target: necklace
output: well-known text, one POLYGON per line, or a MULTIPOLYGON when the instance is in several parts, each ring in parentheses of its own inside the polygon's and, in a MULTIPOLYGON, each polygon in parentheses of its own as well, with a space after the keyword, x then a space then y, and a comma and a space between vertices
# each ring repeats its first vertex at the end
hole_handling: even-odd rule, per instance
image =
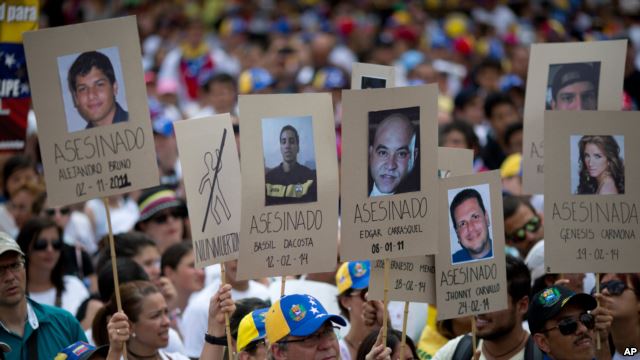
POLYGON ((527 333, 523 331, 521 340, 516 343, 516 345, 507 351, 502 353, 503 354, 492 354, 490 350, 489 352, 487 345, 486 347, 486 343, 487 342, 483 343, 483 349, 490 357, 494 359, 498 359, 503 357, 506 355, 510 354, 516 350, 523 346, 523 345, 526 341, 527 337, 527 333))
POLYGON ((357 352, 358 348, 359 347, 357 347, 353 344, 351 340, 349 340, 345 335, 344 339, 347 344, 353 349, 357 352))
POLYGON ((139 355, 135 353, 129 348, 128 347, 127 351, 131 356, 132 354, 135 358, 142 359, 153 359, 157 357, 158 353, 157 350, 154 354, 150 355, 139 355))

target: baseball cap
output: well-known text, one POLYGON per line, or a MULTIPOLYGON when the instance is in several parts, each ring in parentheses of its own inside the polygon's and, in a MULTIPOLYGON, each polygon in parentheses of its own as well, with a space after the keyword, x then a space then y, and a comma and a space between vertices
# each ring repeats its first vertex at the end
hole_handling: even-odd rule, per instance
POLYGON ((594 75, 595 69, 591 66, 584 63, 571 63, 567 64, 563 64, 554 76, 552 88, 552 96, 555 98, 560 89, 577 82, 587 81, 593 84, 597 88, 597 80, 594 75))
POLYGON ((266 334, 265 327, 265 317, 269 309, 270 308, 262 308, 253 311, 243 317, 238 326, 237 347, 237 351, 240 352, 244 350, 250 343, 265 338, 266 334))
POLYGON ((328 314, 326 310, 314 296, 299 294, 294 294, 285 296, 278 300, 270 307, 265 319, 266 335, 269 343, 273 344, 283 339, 288 335, 297 336, 307 336, 312 334, 320 328, 327 320, 342 326, 346 326, 346 322, 341 316, 333 314, 328 314))
POLYGON ((578 294, 567 288, 562 286, 554 286, 542 290, 534 295, 533 299, 530 303, 528 311, 528 317, 529 327, 532 334, 539 333, 544 329, 546 321, 553 318, 558 315, 563 308, 570 304, 577 304, 581 306, 586 310, 591 310, 597 307, 597 303, 594 297, 588 294, 582 293, 578 294))
POLYGON ((241 73, 238 80, 238 86, 240 94, 247 94, 258 91, 263 90, 273 85, 275 81, 273 77, 266 69, 258 67, 254 67, 246 70, 241 73))
POLYGON ((519 153, 515 153, 508 156, 503 162, 500 167, 500 174, 502 179, 511 177, 521 175, 521 171, 522 155, 519 153))
POLYGON ((178 198, 174 191, 165 187, 160 186, 145 190, 140 197, 138 206, 139 208, 140 216, 138 221, 143 222, 149 219, 154 215, 162 210, 177 207, 184 208, 185 206, 182 200, 178 198))
POLYGON ((536 280, 545 274, 544 263, 544 240, 540 240, 530 249, 525 259, 525 263, 529 269, 531 274, 531 285, 533 286, 536 280))
POLYGON ((82 341, 78 341, 60 351, 53 360, 87 360, 91 359, 95 355, 99 355, 105 357, 108 355, 109 347, 108 345, 104 345, 96 348, 96 347, 87 343, 82 341))
POLYGON ((25 256, 25 255, 18 244, 17 243, 10 235, 4 232, 0 232, 0 255, 4 254, 6 252, 10 251, 14 251, 18 253, 23 256, 25 256))
POLYGON ((316 73, 312 82, 313 87, 320 90, 327 90, 342 89, 347 86, 347 79, 343 71, 336 67, 329 66, 321 69, 316 73))
POLYGON ((341 294, 350 289, 355 289, 357 290, 367 288, 369 287, 370 267, 370 262, 368 261, 360 261, 346 262, 341 265, 336 273, 336 285, 338 289, 338 293, 341 294))

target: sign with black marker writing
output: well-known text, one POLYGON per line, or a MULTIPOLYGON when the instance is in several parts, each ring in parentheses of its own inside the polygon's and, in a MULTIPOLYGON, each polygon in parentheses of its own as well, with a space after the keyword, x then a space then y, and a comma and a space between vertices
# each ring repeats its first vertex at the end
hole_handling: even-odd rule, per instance
MULTIPOLYGON (((425 302, 431 304, 436 304, 435 259, 435 255, 426 255, 401 258, 390 259, 389 282, 389 299, 393 300, 417 302, 425 302)), ((470 175, 473 171, 473 150, 463 149, 438 147, 438 172, 440 178, 462 175, 470 175)), ((370 275, 369 298, 382 300, 384 295, 384 261, 378 260, 372 262, 370 275)))
POLYGON ((640 271, 640 265, 637 260, 640 255, 640 223, 638 217, 640 197, 640 146, 636 135, 640 130, 636 112, 610 111, 564 113, 547 111, 545 115, 545 141, 549 152, 557 155, 546 160, 548 170, 544 175, 545 185, 545 261, 546 271, 556 273, 573 272, 602 272, 631 273, 640 271))
POLYGON ((286 95, 254 95, 240 96, 239 105, 241 128, 242 209, 241 236, 238 273, 240 279, 280 275, 291 275, 314 272, 333 271, 337 265, 338 178, 333 111, 330 94, 307 94, 286 95))
POLYGON ((341 245, 340 252, 342 261, 393 258, 437 253, 437 234, 427 230, 437 225, 437 125, 436 121, 437 101, 437 85, 428 86, 343 91, 343 102, 344 118, 342 129, 342 157, 341 188, 342 198, 341 245))
POLYGON ((202 267, 238 258, 241 208, 241 180, 239 159, 230 114, 223 114, 209 117, 180 121, 175 123, 176 138, 183 172, 196 266, 202 267))
POLYGON ((446 319, 497 311, 507 309, 506 264, 504 249, 504 231, 501 186, 499 170, 472 175, 451 177, 440 180, 440 208, 441 214, 439 226, 440 241, 439 246, 440 252, 436 258, 436 272, 438 319, 446 319))
POLYGON ((158 185, 156 157, 142 69, 136 19, 132 16, 114 19, 47 29, 24 33, 24 42, 33 101, 38 125, 39 141, 44 166, 49 206, 61 206, 95 198, 119 194, 158 185))
POLYGON ((544 110, 574 111, 579 110, 620 110, 622 102, 624 69, 627 40, 616 40, 614 41, 601 41, 566 43, 536 44, 531 45, 524 116, 523 163, 523 191, 529 194, 542 194, 544 181, 544 110))

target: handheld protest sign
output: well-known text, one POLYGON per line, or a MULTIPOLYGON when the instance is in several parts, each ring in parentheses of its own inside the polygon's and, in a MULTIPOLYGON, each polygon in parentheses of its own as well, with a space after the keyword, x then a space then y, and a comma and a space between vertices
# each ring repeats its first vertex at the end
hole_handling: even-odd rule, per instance
POLYGON ((238 258, 239 245, 241 190, 240 164, 230 114, 223 114, 209 117, 179 121, 175 123, 176 138, 182 166, 187 200, 196 266, 202 267, 238 258))
MULTIPOLYGON (((435 260, 435 255, 427 255, 390 259, 389 283, 390 282, 389 298, 393 300, 417 302, 436 303, 435 260)), ((438 169, 439 177, 444 178, 452 176, 468 175, 473 172, 473 150, 438 147, 438 169)), ((380 259, 371 263, 370 285, 368 294, 369 298, 378 300, 382 299, 383 270, 384 264, 380 259)))
POLYGON ((640 203, 640 156, 640 144, 635 137, 639 130, 636 112, 610 111, 586 112, 556 112, 546 111, 545 116, 545 141, 548 151, 556 155, 547 159, 548 164, 544 183, 554 185, 545 187, 545 272, 562 273, 590 272, 629 273, 640 271, 640 266, 637 260, 640 255, 638 240, 640 236, 640 224, 638 218, 640 203))
POLYGON ((143 78, 136 20, 132 16, 122 18, 47 29, 23 34, 34 106, 38 124, 48 197, 51 206, 61 206, 99 197, 109 196, 158 185, 156 158, 145 86, 143 78))
POLYGON ((611 41, 540 44, 531 44, 531 49, 528 72, 524 116, 523 163, 523 191, 529 194, 542 194, 544 181, 544 110, 619 110, 622 104, 623 84, 626 49, 626 40, 611 41))
POLYGON ((497 170, 473 175, 452 177, 440 180, 440 209, 442 213, 439 225, 440 241, 439 246, 440 252, 436 259, 436 271, 438 319, 446 319, 497 311, 507 309, 506 264, 504 249, 504 231, 500 175, 497 170))
POLYGON ((363 63, 353 63, 351 81, 351 89, 366 89, 389 88, 395 86, 395 68, 391 66, 363 63))
POLYGON ((278 275, 292 275, 335 270, 337 263, 338 178, 333 113, 330 95, 325 93, 313 94, 306 93, 287 95, 254 95, 240 96, 239 107, 241 123, 242 215, 238 277, 243 279, 278 275))
POLYGON ((437 253, 437 235, 428 232, 437 225, 437 153, 437 125, 436 121, 437 101, 437 85, 428 86, 343 91, 342 163, 341 182, 342 203, 340 256, 343 261, 363 259, 384 259, 437 253))

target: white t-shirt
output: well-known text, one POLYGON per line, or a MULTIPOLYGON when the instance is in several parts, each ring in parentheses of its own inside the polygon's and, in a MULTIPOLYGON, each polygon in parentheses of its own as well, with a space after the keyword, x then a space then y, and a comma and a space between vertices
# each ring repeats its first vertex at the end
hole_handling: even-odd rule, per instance
MULTIPOLYGON (((65 309, 75 316, 78 308, 82 303, 86 299, 90 296, 89 292, 83 282, 75 276, 71 275, 65 275, 63 278, 65 289, 61 297, 61 308, 65 309)), ((55 307, 56 291, 55 287, 42 292, 30 292, 29 297, 33 300, 39 303, 49 305, 55 307)))
POLYGON ((624 356, 617 351, 616 351, 612 358, 612 360, 640 360, 640 354, 638 353, 637 353, 634 355, 626 355, 624 356))
MULTIPOLYGON (((196 358, 200 357, 204 344, 204 336, 208 328, 208 321, 209 305, 211 297, 217 292, 220 286, 220 282, 216 281, 207 286, 194 297, 191 298, 182 316, 182 320, 181 324, 188 324, 188 326, 183 326, 180 330, 184 340, 185 352, 187 356, 196 358)), ((234 289, 231 290, 232 299, 236 301, 242 299, 255 297, 265 300, 269 300, 269 293, 266 286, 250 279, 247 291, 238 291, 234 289)))
MULTIPOLYGON (((433 360, 452 360, 456 349, 458 344, 461 340, 464 335, 460 335, 446 343, 443 347, 439 349, 437 353, 434 355, 433 360)), ((510 360, 524 360, 526 345, 520 351, 510 358, 510 360)), ((485 360, 487 359, 483 351, 482 352, 479 360, 485 360)), ((483 340, 481 338, 478 345, 478 348, 482 349, 483 340)))
POLYGON ((349 347, 344 338, 339 340, 340 355, 340 359, 343 360, 351 360, 351 355, 349 349, 349 347))

